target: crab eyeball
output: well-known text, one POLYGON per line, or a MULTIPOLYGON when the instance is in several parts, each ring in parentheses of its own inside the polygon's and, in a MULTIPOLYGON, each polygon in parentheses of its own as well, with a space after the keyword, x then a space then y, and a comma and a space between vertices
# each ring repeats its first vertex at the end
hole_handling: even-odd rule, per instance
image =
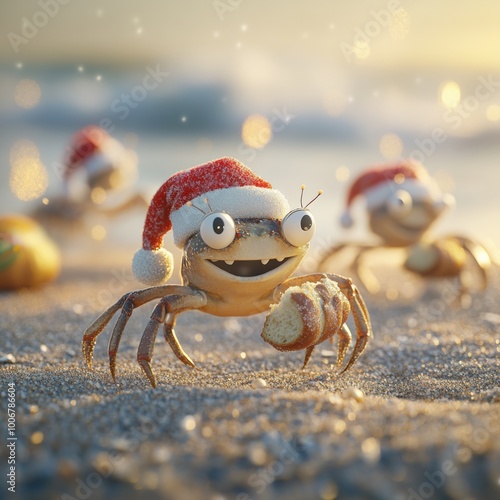
POLYGON ((282 222, 282 233, 285 239, 292 245, 296 247, 300 247, 310 242, 314 235, 316 226, 314 218, 311 212, 306 209, 296 209, 286 215, 282 222))
POLYGON ((390 215, 400 218, 406 215, 411 211, 412 207, 412 197, 407 191, 403 190, 398 190, 394 192, 386 203, 387 209, 390 215))
POLYGON ((222 249, 230 245, 234 240, 236 232, 234 222, 231 216, 226 213, 218 212, 207 214, 203 220, 200 227, 200 234, 205 244, 213 249, 222 249))

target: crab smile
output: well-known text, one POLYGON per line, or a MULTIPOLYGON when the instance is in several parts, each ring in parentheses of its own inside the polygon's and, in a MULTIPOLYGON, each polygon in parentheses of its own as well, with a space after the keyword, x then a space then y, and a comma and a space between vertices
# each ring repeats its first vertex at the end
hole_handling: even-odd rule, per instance
POLYGON ((416 225, 418 224, 413 225, 406 223, 407 224, 399 223, 400 228, 407 231, 412 232, 419 232, 423 230, 427 227, 427 224, 422 224, 416 225))
POLYGON ((254 277, 262 275, 276 269, 286 262, 291 257, 287 257, 282 259, 242 260, 237 260, 233 261, 227 260, 209 260, 210 263, 224 271, 235 276, 242 277, 254 277))

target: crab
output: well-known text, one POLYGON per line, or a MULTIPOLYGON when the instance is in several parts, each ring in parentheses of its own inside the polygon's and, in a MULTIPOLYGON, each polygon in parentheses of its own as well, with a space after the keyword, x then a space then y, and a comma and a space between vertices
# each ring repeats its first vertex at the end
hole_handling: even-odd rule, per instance
MULTIPOLYGON (((353 317, 357 339, 344 371, 349 370, 364 350, 372 334, 368 310, 357 288, 349 278, 334 274, 317 273, 301 276, 292 276, 306 254, 315 230, 314 218, 307 205, 303 208, 301 195, 301 207, 290 211, 282 218, 236 217, 225 211, 213 209, 209 200, 205 199, 209 209, 206 213, 192 201, 184 205, 201 213, 199 227, 188 237, 183 245, 182 268, 182 284, 163 284, 127 293, 98 317, 84 332, 82 343, 83 357, 91 370, 94 347, 98 337, 116 313, 121 311, 111 334, 108 347, 110 372, 115 381, 117 353, 124 329, 134 310, 150 301, 159 300, 142 335, 137 352, 137 361, 152 387, 158 384, 152 365, 153 353, 159 326, 163 325, 164 336, 176 357, 187 366, 196 367, 195 363, 182 347, 174 330, 177 316, 184 311, 195 310, 217 316, 249 316, 269 310, 270 306, 277 303, 287 288, 308 282, 317 283, 327 278, 337 283, 343 301, 334 296, 324 309, 345 308, 346 298, 353 317)), ((329 323, 331 329, 322 340, 340 334, 338 364, 340 369, 350 340, 350 335, 344 319, 338 324, 329 323)), ((315 346, 308 344, 304 361, 304 368, 315 346)), ((339 309, 338 314, 344 316, 339 309)))
MULTIPOLYGON (((467 276, 469 270, 475 270, 478 275, 481 289, 486 289, 488 282, 488 270, 494 260, 490 251, 484 245, 467 237, 456 235, 433 238, 429 236, 429 230, 442 215, 454 202, 453 197, 440 191, 421 165, 408 162, 402 162, 395 165, 384 165, 370 169, 362 173, 354 182, 348 195, 348 206, 359 194, 364 194, 367 200, 368 223, 372 233, 380 239, 379 244, 370 244, 343 242, 334 245, 325 252, 317 264, 320 269, 328 268, 328 262, 345 250, 354 250, 354 256, 351 265, 356 280, 369 292, 375 294, 380 290, 380 283, 365 262, 366 255, 376 250, 391 248, 402 248, 406 255, 404 268, 422 277, 441 277, 456 278, 458 285, 457 301, 465 305, 469 299, 470 284, 467 276)), ((352 222, 348 210, 342 217, 343 225, 350 226, 352 222)))
POLYGON ((133 187, 137 171, 137 154, 109 134, 103 128, 90 124, 75 133, 66 149, 60 172, 63 180, 62 193, 45 200, 43 204, 34 208, 32 216, 43 224, 52 228, 58 224, 67 236, 69 228, 80 228, 85 225, 87 215, 92 214, 111 218, 132 209, 144 207, 148 205, 145 195, 133 187))

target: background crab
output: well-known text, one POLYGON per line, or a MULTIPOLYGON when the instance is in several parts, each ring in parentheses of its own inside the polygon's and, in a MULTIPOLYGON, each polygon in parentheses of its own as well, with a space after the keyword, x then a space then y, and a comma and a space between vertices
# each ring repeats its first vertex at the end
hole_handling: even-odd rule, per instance
POLYGON ((339 333, 338 366, 342 364, 351 336, 345 322, 349 313, 353 314, 357 337, 353 351, 344 371, 351 367, 363 351, 372 333, 368 311, 357 289, 349 278, 320 273, 290 278, 306 253, 315 229, 314 219, 307 206, 291 211, 284 196, 238 161, 231 158, 223 158, 175 174, 162 185, 153 198, 146 217, 143 234, 143 246, 134 256, 133 269, 137 278, 144 283, 155 286, 126 294, 93 322, 84 333, 82 344, 83 355, 90 369, 96 339, 116 312, 122 309, 109 340, 110 371, 114 379, 116 357, 123 330, 134 309, 152 300, 160 299, 143 334, 138 348, 137 359, 152 386, 157 384, 151 365, 155 341, 159 326, 163 324, 164 336, 178 359, 187 365, 195 367, 194 363, 181 346, 174 332, 175 319, 179 313, 192 309, 220 316, 246 316, 268 310, 271 304, 277 303, 288 288, 316 283, 308 299, 302 302, 301 331, 303 339, 287 350, 305 349, 304 367, 316 345, 339 333), (183 248, 182 271, 182 285, 162 284, 172 275, 173 263, 172 254, 162 247, 163 236, 172 229, 176 246, 183 248), (320 331, 311 331, 321 323, 320 331))
POLYGON ((352 184, 347 196, 347 207, 341 218, 342 225, 349 228, 353 223, 350 210, 355 199, 362 194, 365 198, 370 229, 381 241, 377 244, 361 244, 345 242, 333 246, 325 252, 317 266, 322 269, 338 254, 345 249, 354 250, 355 254, 351 264, 355 276, 369 292, 376 293, 380 288, 379 282, 364 261, 368 252, 384 248, 403 248, 406 252, 405 269, 425 277, 449 277, 456 278, 458 282, 458 298, 463 304, 468 299, 469 282, 464 275, 470 270, 475 271, 479 278, 481 288, 486 288, 488 281, 487 272, 492 262, 491 255, 485 247, 469 238, 461 236, 447 236, 435 240, 429 236, 429 230, 446 209, 455 202, 450 194, 443 194, 437 185, 420 164, 414 164, 408 161, 393 165, 384 165, 368 169, 360 174, 352 184))

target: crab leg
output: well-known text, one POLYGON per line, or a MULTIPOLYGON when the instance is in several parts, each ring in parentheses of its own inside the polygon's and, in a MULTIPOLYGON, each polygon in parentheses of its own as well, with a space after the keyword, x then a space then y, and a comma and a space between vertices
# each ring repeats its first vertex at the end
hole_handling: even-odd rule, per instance
MULTIPOLYGON (((338 343, 337 366, 339 369, 341 365, 347 350, 351 342, 352 336, 351 332, 346 324, 344 324, 337 333, 339 337, 338 343)), ((316 345, 314 345, 307 348, 305 354, 304 362, 302 368, 305 368, 307 365, 316 345)), ((331 342, 333 342, 333 335, 330 339, 331 342)))
MULTIPOLYGON (((340 368, 344 359, 347 350, 350 345, 352 339, 352 335, 347 325, 345 323, 337 333, 339 338, 338 343, 337 367, 340 368)), ((333 342, 333 337, 331 339, 333 342)))
POLYGON ((461 237, 455 237, 461 244, 464 249, 471 258, 475 265, 481 279, 481 289, 484 290, 488 287, 488 276, 487 272, 492 263, 492 259, 484 246, 467 238, 461 237))
POLYGON ((84 332, 82 342, 82 349, 83 355, 89 369, 92 369, 92 358, 95 345, 97 338, 118 310, 122 307, 122 313, 117 323, 122 324, 121 329, 115 328, 109 343, 109 349, 117 350, 121 335, 126 324, 134 309, 152 300, 165 296, 168 292, 175 293, 186 289, 186 287, 173 285, 161 285, 163 286, 152 287, 137 291, 128 293, 123 296, 114 304, 102 313, 84 332))
POLYGON ((98 335, 100 334, 116 312, 121 308, 129 295, 125 295, 117 302, 102 313, 84 332, 82 340, 82 352, 88 368, 92 370, 92 362, 94 349, 98 335))
POLYGON ((355 275, 356 280, 360 282, 366 289, 369 293, 376 294, 380 289, 380 284, 375 276, 368 267, 364 265, 363 258, 367 252, 381 248, 379 246, 345 243, 341 243, 331 247, 320 260, 317 266, 320 271, 325 266, 328 261, 343 250, 349 248, 353 249, 356 253, 355 257, 350 265, 355 275))
POLYGON ((326 262, 346 248, 348 247, 355 246, 350 243, 341 243, 334 245, 328 249, 318 262, 317 267, 321 269, 325 266, 326 262))
POLYGON ((379 249, 381 247, 369 246, 367 247, 361 247, 358 252, 351 265, 356 278, 366 289, 369 293, 374 294, 380 291, 380 284, 378 280, 370 269, 364 263, 363 257, 364 257, 366 253, 375 249, 379 249))
POLYGON ((174 330, 177 315, 173 314, 168 314, 164 323, 163 328, 164 333, 164 337, 167 342, 178 359, 185 364, 194 368, 197 368, 195 364, 188 355, 183 349, 179 342, 174 330))
POLYGON ((156 387, 156 377, 151 366, 151 362, 153 355, 155 341, 160 323, 165 323, 165 336, 169 344, 178 358, 186 364, 193 366, 195 365, 183 350, 178 341, 173 330, 173 326, 176 314, 188 309, 197 309, 204 306, 207 302, 206 296, 201 292, 195 291, 188 288, 189 294, 170 295, 163 298, 160 302, 154 309, 149 322, 141 338, 137 354, 137 360, 149 381, 152 387, 156 387))
POLYGON ((347 364, 341 373, 343 373, 350 369, 364 350, 368 341, 372 335, 370 319, 367 308, 356 286, 353 284, 351 279, 329 274, 329 278, 337 282, 341 290, 346 296, 350 303, 356 329, 357 338, 356 343, 351 356, 347 364))
POLYGON ((307 347, 305 352, 305 356, 302 368, 304 369, 307 365, 312 354, 316 346, 314 345, 307 347))

